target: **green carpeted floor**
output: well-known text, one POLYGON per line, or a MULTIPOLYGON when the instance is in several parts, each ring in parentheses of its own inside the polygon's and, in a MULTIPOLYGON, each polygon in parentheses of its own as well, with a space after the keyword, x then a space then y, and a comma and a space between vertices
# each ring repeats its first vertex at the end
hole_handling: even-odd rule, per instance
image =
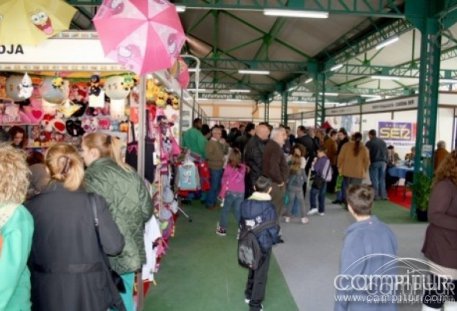
MULTIPOLYGON (((233 217, 226 237, 221 237, 215 234, 216 223, 219 218, 220 210, 208 211, 195 202, 194 206, 185 206, 185 210, 192 216, 194 222, 188 222, 182 215, 178 220, 175 237, 170 240, 169 249, 161 264, 160 270, 156 275, 157 286, 151 288, 146 298, 144 310, 165 311, 210 311, 225 310, 229 311, 248 310, 248 306, 244 302, 244 288, 247 276, 247 270, 238 266, 236 258, 236 242, 235 235, 236 231, 233 217)), ((284 310, 293 311, 298 309, 291 295, 284 278, 274 257, 272 257, 264 306, 264 310, 284 310)))
MULTIPOLYGON (((375 201, 374 206, 372 211, 374 215, 375 215, 382 221, 389 224, 399 224, 418 223, 418 221, 410 216, 410 211, 400 206, 389 201, 375 201)), ((335 199, 335 194, 327 194, 327 200, 331 202, 335 199)))
POLYGON ((400 206, 389 201, 375 201, 374 206, 372 211, 374 215, 375 215, 381 220, 386 223, 391 224, 400 224, 415 223, 419 222, 415 219, 411 218, 410 211, 400 206))

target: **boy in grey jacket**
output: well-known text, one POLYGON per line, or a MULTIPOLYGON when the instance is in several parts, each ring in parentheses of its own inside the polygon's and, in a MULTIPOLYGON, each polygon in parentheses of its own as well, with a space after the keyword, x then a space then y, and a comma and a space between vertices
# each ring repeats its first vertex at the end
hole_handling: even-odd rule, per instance
POLYGON ((391 299, 395 292, 385 292, 392 284, 386 284, 395 277, 388 277, 396 273, 394 264, 397 251, 397 240, 391 229, 371 214, 374 197, 374 190, 368 185, 353 185, 348 188, 347 193, 348 210, 356 220, 346 231, 340 262, 340 273, 335 279, 336 294, 335 299, 335 311, 349 310, 354 311, 368 311, 372 310, 383 311, 396 311, 396 306, 391 299), (363 283, 366 287, 354 286, 363 283))

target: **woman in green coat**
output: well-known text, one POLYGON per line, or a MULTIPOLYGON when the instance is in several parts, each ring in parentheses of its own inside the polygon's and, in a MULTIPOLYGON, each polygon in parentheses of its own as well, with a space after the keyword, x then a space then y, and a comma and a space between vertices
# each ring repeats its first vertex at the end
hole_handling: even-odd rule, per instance
POLYGON ((29 183, 28 178, 29 171, 27 166, 25 153, 8 145, 1 145, 0 148, 0 191, 0 281, 0 311, 27 311, 31 309, 30 296, 30 273, 27 267, 27 262, 31 247, 33 232, 34 228, 32 216, 22 204, 25 199, 29 183))
POLYGON ((121 296, 128 311, 134 310, 133 297, 134 273, 139 270, 146 261, 146 255, 144 245, 144 225, 152 215, 153 209, 152 202, 144 182, 136 172, 129 166, 122 162, 120 155, 120 143, 118 139, 109 135, 101 133, 91 133, 83 137, 82 146, 82 155, 87 168, 85 175, 85 186, 87 191, 96 193, 104 197, 107 202, 110 211, 125 240, 125 246, 120 255, 110 258, 110 263, 113 269, 121 275, 127 290, 121 296))

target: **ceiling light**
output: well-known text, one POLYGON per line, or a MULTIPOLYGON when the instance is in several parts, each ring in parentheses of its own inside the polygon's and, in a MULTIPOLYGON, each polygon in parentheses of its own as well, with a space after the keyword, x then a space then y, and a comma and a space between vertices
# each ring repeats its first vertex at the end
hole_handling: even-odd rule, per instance
POLYGON ((389 80, 394 80, 396 81, 400 79, 399 77, 389 76, 381 76, 373 75, 375 76, 371 76, 371 79, 389 80))
POLYGON ((180 12, 185 12, 186 10, 186 6, 182 5, 175 5, 176 9, 176 11, 182 13, 180 12))
POLYGON ((320 91, 319 95, 332 96, 339 96, 339 93, 334 93, 330 92, 326 93, 321 93, 320 91))
POLYGON ((385 47, 398 41, 400 37, 396 36, 394 37, 393 37, 381 43, 376 46, 376 50, 378 50, 385 47))
POLYGON ((305 84, 309 83, 313 81, 313 78, 308 78, 305 82, 305 84))
POLYGON ((338 65, 334 65, 334 66, 330 68, 330 71, 335 71, 343 67, 343 64, 336 64, 338 65))
POLYGON ((269 75, 270 73, 270 71, 264 70, 240 70, 242 69, 238 70, 238 73, 243 74, 250 74, 265 75, 269 75))
POLYGON ((229 92, 236 93, 249 93, 252 91, 248 89, 230 89, 229 92))
POLYGON ((289 93, 290 92, 291 92, 297 89, 298 87, 298 85, 295 85, 288 88, 289 93))
POLYGON ((264 9, 263 14, 269 16, 277 16, 292 17, 313 18, 328 18, 329 14, 328 12, 322 11, 311 11, 295 10, 273 9, 264 9))
POLYGON ((367 98, 381 98, 381 97, 380 95, 368 94, 362 94, 359 96, 367 98))

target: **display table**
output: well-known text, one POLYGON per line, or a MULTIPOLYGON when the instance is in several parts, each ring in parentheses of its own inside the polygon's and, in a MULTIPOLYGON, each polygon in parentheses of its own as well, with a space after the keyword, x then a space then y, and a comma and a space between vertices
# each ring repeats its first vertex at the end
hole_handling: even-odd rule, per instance
POLYGON ((394 177, 397 177, 401 179, 405 179, 407 172, 412 172, 414 171, 414 167, 410 167, 405 165, 397 165, 388 169, 388 174, 394 177))

